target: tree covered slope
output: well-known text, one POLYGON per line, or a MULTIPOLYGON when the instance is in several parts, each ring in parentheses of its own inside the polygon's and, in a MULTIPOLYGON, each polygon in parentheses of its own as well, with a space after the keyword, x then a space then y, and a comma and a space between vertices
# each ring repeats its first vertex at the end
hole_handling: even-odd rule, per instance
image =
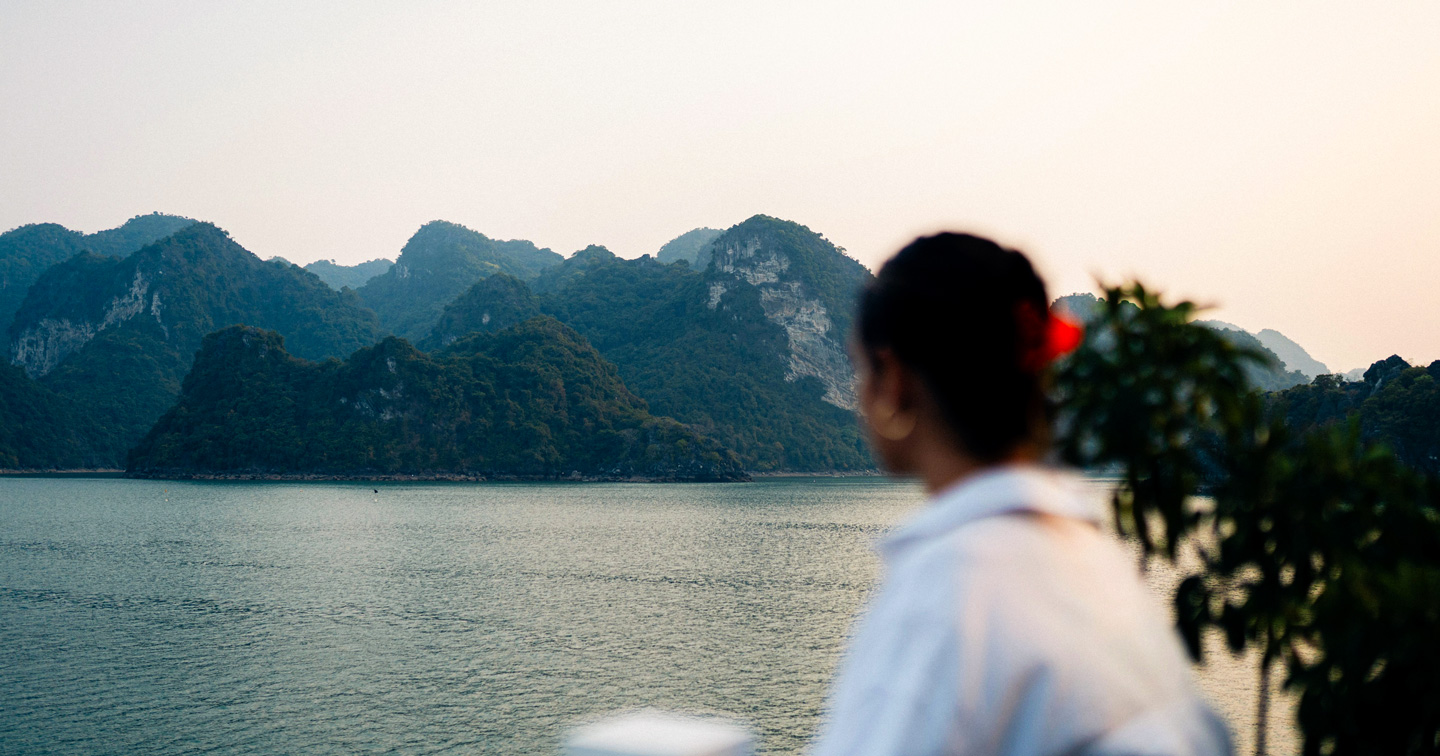
MULTIPOLYGON (((9 360, 87 419, 85 456, 118 466, 126 451, 175 400, 193 357, 206 334, 239 322, 274 329, 288 336, 296 353, 310 359, 345 355, 374 342, 383 335, 373 313, 363 307, 354 293, 333 291, 313 275, 285 262, 263 262, 210 223, 195 223, 121 260, 85 252, 49 269, 31 288, 9 329, 9 360)), ((54 467, 59 462, 36 458, 28 467, 54 467)))
POLYGON ((133 218, 120 227, 86 235, 49 223, 22 226, 0 235, 0 333, 7 329, 30 287, 49 268, 82 252, 90 252, 105 256, 125 256, 194 222, 189 218, 154 213, 133 218))
POLYGON ((710 257, 709 247, 712 241, 724 232, 718 229, 702 227, 684 233, 661 246, 655 255, 656 259, 663 263, 671 263, 683 260, 695 268, 702 269, 708 266, 710 257))
POLYGON ((372 279, 387 272, 395 264, 389 259, 376 259, 350 266, 340 265, 333 260, 318 260, 303 266, 305 270, 315 274, 331 287, 337 290, 347 287, 357 290, 372 279))
POLYGON ((853 411, 852 375, 842 347, 856 291, 870 276, 864 268, 802 226, 758 216, 716 238, 729 241, 708 270, 696 270, 687 264, 663 264, 649 257, 625 261, 601 247, 589 247, 540 275, 525 292, 519 282, 488 281, 471 288, 447 308, 424 345, 434 348, 535 309, 551 315, 580 333, 617 367, 627 386, 647 402, 651 411, 702 430, 735 451, 748 469, 811 471, 872 469, 853 411))
POLYGON ((561 255, 522 240, 498 241, 459 225, 442 221, 434 221, 423 226, 410 238, 393 267, 383 274, 372 279, 358 290, 363 301, 377 313, 383 326, 393 334, 417 341, 430 332, 446 304, 481 279, 497 273, 505 273, 518 279, 529 280, 562 260, 561 255))
POLYGON ((667 418, 655 418, 623 385, 615 369, 571 329, 550 318, 538 317, 496 332, 471 335, 430 356, 395 337, 359 351, 343 362, 312 363, 290 356, 277 332, 234 326, 207 337, 177 403, 160 420, 129 456, 130 471, 146 475, 331 473, 352 475, 445 473, 548 478, 578 474, 596 477, 724 480, 744 477, 740 464, 728 450, 667 418))

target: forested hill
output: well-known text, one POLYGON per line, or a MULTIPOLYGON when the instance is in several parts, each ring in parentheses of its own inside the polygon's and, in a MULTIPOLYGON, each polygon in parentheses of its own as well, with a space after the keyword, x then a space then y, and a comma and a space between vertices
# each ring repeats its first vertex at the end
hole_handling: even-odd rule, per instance
POLYGON ((1284 416, 1289 426, 1297 431, 1311 427, 1358 422, 1364 438, 1386 444, 1410 465, 1434 474, 1440 474, 1440 360, 1425 367, 1413 366, 1397 355, 1371 364, 1360 381, 1347 381, 1336 375, 1320 375, 1313 382, 1270 395, 1272 406, 1284 416))
POLYGON ((303 266, 305 270, 315 274, 337 291, 347 286, 357 290, 370 280, 388 271, 395 264, 389 259, 376 259, 350 266, 340 265, 333 260, 318 260, 303 266))
POLYGON ((622 384, 614 368, 578 335, 551 318, 537 317, 492 333, 471 335, 430 356, 420 352, 402 339, 390 338, 341 362, 309 363, 289 356, 278 333, 247 327, 232 327, 207 337, 179 399, 129 456, 131 472, 144 475, 285 474, 472 474, 507 477, 566 477, 728 480, 744 478, 743 469, 732 453, 670 419, 654 417, 622 384))
MULTIPOLYGON (((61 400, 86 424, 82 456, 100 465, 118 466, 131 446, 175 400, 195 352, 206 334, 237 322, 275 329, 287 336, 295 352, 309 359, 347 355, 383 336, 375 317, 352 292, 336 293, 313 275, 285 262, 263 262, 210 223, 195 223, 122 259, 85 252, 47 270, 31 288, 9 329, 9 359, 61 400)), ((54 463, 44 459, 20 466, 53 467, 54 463)))
POLYGON ((864 446, 853 412, 852 374, 843 347, 856 291, 869 279, 869 271, 805 227, 759 215, 717 237, 723 243, 709 268, 697 271, 686 263, 664 264, 648 256, 635 260, 622 260, 600 246, 587 248, 536 278, 531 292, 520 282, 496 277, 476 285, 448 306, 424 344, 436 348, 468 333, 501 327, 536 310, 550 314, 579 332, 616 365, 627 386, 648 402, 651 411, 697 427, 736 451, 748 469, 811 471, 871 469, 874 465, 864 446))
POLYGON ((522 280, 533 279, 547 268, 561 262, 561 255, 522 240, 498 241, 459 225, 442 221, 434 221, 423 226, 410 238, 393 267, 383 274, 372 279, 358 290, 363 301, 377 313, 383 326, 394 334, 416 341, 429 333, 446 304, 480 279, 496 273, 505 273, 522 280))
POLYGON ((702 269, 708 267, 710 256, 709 247, 712 241, 723 232, 717 229, 702 227, 687 232, 664 244, 655 254, 655 258, 661 262, 671 263, 683 260, 695 268, 702 269))
MULTIPOLYGON (((1246 369, 1251 384, 1265 391, 1277 391, 1307 383, 1314 377, 1294 368, 1286 363, 1257 336, 1231 324, 1213 320, 1199 322, 1221 332, 1233 343, 1238 346, 1253 350, 1267 357, 1267 365, 1249 365, 1246 369)), ((1100 299, 1090 293, 1076 293, 1057 298, 1052 306, 1083 321, 1088 321, 1097 315, 1100 304, 1100 299)), ((1267 329, 1273 344, 1278 342, 1275 337, 1294 346, 1294 351, 1286 352, 1292 355, 1302 354, 1309 360, 1309 354, 1281 334, 1267 329)), ((1303 364, 1308 368, 1318 364, 1313 359, 1303 364)))
POLYGON ((497 273, 478 282, 445 307, 439 320, 429 335, 418 343, 419 348, 429 351, 440 349, 471 333, 496 331, 513 326, 541 314, 539 303, 525 283, 504 273, 497 273))
POLYGON ((30 287, 48 268, 85 251, 107 256, 125 256, 194 222, 189 218, 153 213, 132 218, 120 227, 85 235, 54 223, 33 224, 19 227, 0 235, 0 334, 6 330, 30 287))
POLYGON ((75 412, 73 404, 29 378, 21 368, 7 364, 0 364, 0 469, 75 469, 114 466, 108 460, 95 456, 89 447, 97 426, 88 418, 75 412))

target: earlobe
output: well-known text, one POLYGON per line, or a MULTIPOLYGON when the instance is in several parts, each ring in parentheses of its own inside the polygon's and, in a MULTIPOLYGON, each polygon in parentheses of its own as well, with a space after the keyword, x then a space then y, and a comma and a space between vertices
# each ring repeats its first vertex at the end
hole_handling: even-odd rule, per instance
POLYGON ((913 433, 917 423, 917 416, 912 412, 902 412, 898 410, 891 410, 887 417, 877 418, 872 424, 877 435, 890 441, 902 441, 913 433))

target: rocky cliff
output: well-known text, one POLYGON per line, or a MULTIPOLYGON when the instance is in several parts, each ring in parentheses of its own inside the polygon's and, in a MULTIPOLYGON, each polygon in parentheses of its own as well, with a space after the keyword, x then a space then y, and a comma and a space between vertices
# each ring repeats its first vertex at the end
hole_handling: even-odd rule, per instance
POLYGON ((92 439, 96 454, 118 464, 124 453, 173 401, 205 334, 241 322, 272 328, 287 336, 294 352, 308 359, 343 356, 377 341, 383 334, 373 313, 363 307, 353 292, 334 292, 315 276, 285 262, 263 262, 210 223, 195 223, 122 259, 85 252, 51 268, 34 283, 9 328, 8 358, 49 390, 79 408, 76 412, 98 419, 102 437, 92 439))
POLYGON ((85 235, 51 223, 26 225, 0 235, 0 334, 6 330, 30 288, 49 268, 85 251, 108 257, 122 257, 195 222, 187 218, 153 213, 131 219, 119 227, 85 235))
POLYGON ((807 376, 818 379, 825 387, 824 401, 845 409, 855 409, 854 378, 845 345, 853 315, 854 302, 859 291, 871 277, 869 271, 819 235, 798 224, 765 216, 756 216, 718 236, 709 246, 710 271, 717 279, 710 284, 710 307, 717 307, 731 286, 726 276, 757 288, 766 318, 783 328, 789 340, 787 380, 795 381, 807 376))

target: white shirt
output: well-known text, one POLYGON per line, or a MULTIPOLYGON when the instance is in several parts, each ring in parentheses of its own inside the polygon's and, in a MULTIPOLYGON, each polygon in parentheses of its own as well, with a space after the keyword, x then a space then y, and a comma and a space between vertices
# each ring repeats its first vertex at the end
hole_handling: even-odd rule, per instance
POLYGON ((1226 728, 1195 691, 1186 653, 1166 614, 1154 605, 1126 553, 1100 530, 1101 503, 1082 492, 1078 477, 1036 466, 1018 465, 977 473, 936 496, 932 504, 879 544, 888 574, 854 636, 831 696, 828 716, 813 756, 1129 754, 1163 756, 1216 756, 1232 753, 1226 728))

